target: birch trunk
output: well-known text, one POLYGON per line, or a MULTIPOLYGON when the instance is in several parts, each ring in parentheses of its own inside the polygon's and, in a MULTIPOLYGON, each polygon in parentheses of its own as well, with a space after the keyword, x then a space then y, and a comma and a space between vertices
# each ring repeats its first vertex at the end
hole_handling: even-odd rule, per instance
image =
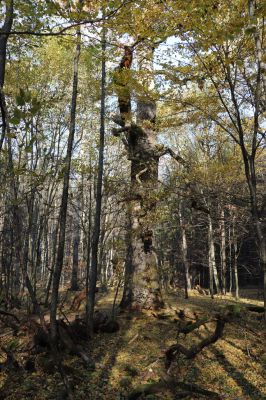
POLYGON ((226 244, 225 223, 225 216, 223 208, 221 211, 220 220, 220 229, 221 237, 220 250, 221 270, 222 294, 223 293, 225 296, 226 292, 226 244))
POLYGON ((188 298, 188 290, 191 290, 191 282, 189 272, 189 264, 187 255, 188 255, 187 241, 186 232, 183 219, 182 208, 183 207, 182 202, 180 202, 179 209, 180 231, 181 229, 181 242, 182 256, 184 269, 185 287, 185 297, 188 298))
POLYGON ((233 240, 234 256, 234 261, 233 265, 234 269, 235 290, 235 298, 238 299, 239 297, 239 292, 238 273, 238 262, 237 264, 238 256, 238 250, 237 239, 235 229, 235 217, 233 217, 233 233, 232 231, 233 236, 233 240))
POLYGON ((210 215, 208 215, 208 223, 209 221, 208 228, 208 233, 209 257, 208 255, 209 261, 210 281, 210 292, 213 297, 214 292, 213 283, 214 282, 215 284, 217 293, 219 294, 220 292, 220 288, 217 269, 216 265, 215 254, 215 250, 213 233, 213 229, 212 220, 210 215))

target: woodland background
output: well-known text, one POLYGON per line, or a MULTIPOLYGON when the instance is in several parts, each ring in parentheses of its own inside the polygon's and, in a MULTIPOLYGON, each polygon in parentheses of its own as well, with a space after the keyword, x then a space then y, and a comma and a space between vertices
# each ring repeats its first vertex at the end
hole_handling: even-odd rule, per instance
POLYGON ((85 290, 87 301, 86 313, 87 329, 92 333, 96 290, 103 293, 114 290, 115 302, 120 289, 127 287, 129 236, 132 229, 129 207, 132 202, 146 213, 138 246, 143 246, 142 252, 156 254, 160 290, 164 292, 184 290, 185 297, 196 291, 203 296, 225 295, 229 298, 249 297, 261 301, 266 292, 265 195, 265 121, 266 99, 265 2, 258 0, 206 0, 176 1, 166 0, 62 1, 7 0, 0 2, 0 108, 1 112, 0 169, 0 299, 2 312, 37 314, 45 326, 45 314, 50 313, 52 347, 59 343, 56 321, 58 309, 68 291, 85 290), (144 150, 139 169, 133 175, 130 137, 136 126, 140 126, 158 162, 158 180, 147 177, 150 165, 144 150), (140 105, 154 114, 141 120, 138 116, 140 105))

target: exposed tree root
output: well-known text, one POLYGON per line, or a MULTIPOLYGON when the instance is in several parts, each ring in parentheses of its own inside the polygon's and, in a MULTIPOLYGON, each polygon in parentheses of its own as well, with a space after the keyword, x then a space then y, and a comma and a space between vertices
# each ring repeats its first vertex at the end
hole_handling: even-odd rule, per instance
POLYGON ((13 352, 10 350, 3 347, 1 347, 1 350, 5 352, 7 357, 6 361, 5 361, 2 363, 0 363, 0 371, 6 371, 4 370, 11 371, 17 371, 20 367, 14 356, 13 352))
POLYGON ((207 317, 204 318, 197 321, 193 323, 189 321, 189 322, 182 326, 182 324, 179 324, 178 331, 178 333, 182 333, 185 334, 185 335, 190 333, 196 329, 200 328, 201 326, 206 324, 208 321, 207 317))
MULTIPOLYGON (((198 343, 190 347, 189 349, 180 344, 176 344, 171 346, 165 353, 166 357, 166 367, 169 368, 172 362, 180 353, 184 355, 186 359, 192 359, 206 347, 216 342, 222 336, 225 324, 228 320, 227 316, 218 315, 216 321, 216 327, 214 333, 209 336, 198 343)), ((206 320, 202 320, 183 328, 183 333, 188 330, 187 334, 191 332, 207 322, 206 320)))
POLYGON ((17 316, 11 313, 4 310, 0 310, 0 316, 4 316, 1 319, 7 327, 10 327, 13 331, 13 335, 16 336, 19 330, 19 325, 20 321, 17 316))
POLYGON ((20 322, 17 316, 11 313, 4 310, 0 310, 0 314, 5 316, 9 316, 15 319, 18 323, 20 322))
MULTIPOLYGON (((88 356, 80 344, 80 340, 88 340, 88 332, 86 324, 84 320, 78 317, 74 321, 68 324, 62 320, 57 321, 58 329, 58 348, 60 351, 65 350, 72 354, 80 357, 83 361, 86 367, 92 369, 94 368, 94 363, 88 356)), ((109 333, 117 332, 119 329, 119 325, 117 321, 109 318, 107 314, 100 312, 95 312, 94 325, 95 332, 100 332, 98 331, 109 333)), ((49 330, 49 325, 47 326, 47 330, 45 330, 39 325, 36 330, 33 339, 33 346, 37 354, 44 351, 51 351, 52 346, 51 346, 49 330)))
POLYGON ((183 398, 189 395, 198 394, 210 398, 219 400, 221 397, 218 393, 207 390, 200 387, 196 385, 182 382, 176 380, 172 378, 167 378, 158 382, 148 384, 140 386, 133 391, 128 395, 128 400, 138 400, 141 396, 146 395, 158 393, 162 391, 169 390, 175 394, 175 398, 178 399, 183 398), (178 389, 182 389, 179 393, 178 389))
MULTIPOLYGON (((201 395, 213 399, 221 399, 221 397, 218 393, 210 391, 193 384, 178 381, 173 378, 166 376, 158 382, 145 385, 143 385, 131 392, 128 397, 128 400, 137 400, 139 397, 160 392, 164 390, 169 390, 174 393, 177 400, 193 394, 201 395), (181 388, 181 392, 177 390, 181 388)), ((169 368, 173 360, 180 354, 184 355, 186 359, 192 359, 206 347, 214 343, 222 336, 225 324, 228 321, 231 314, 227 313, 224 315, 220 315, 216 316, 216 327, 214 332, 206 338, 201 341, 197 344, 187 348, 178 343, 170 347, 166 352, 166 360, 165 364, 166 368, 169 368)), ((179 333, 189 334, 203 325, 214 320, 208 320, 204 318, 193 323, 191 321, 182 326, 179 327, 179 333)))

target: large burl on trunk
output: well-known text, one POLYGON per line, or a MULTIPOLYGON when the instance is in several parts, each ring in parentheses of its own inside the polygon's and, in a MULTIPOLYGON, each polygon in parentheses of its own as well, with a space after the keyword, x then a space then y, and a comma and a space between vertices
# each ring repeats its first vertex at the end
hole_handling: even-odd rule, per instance
POLYGON ((121 308, 146 309, 160 308, 163 304, 160 287, 156 252, 154 248, 154 234, 153 229, 154 221, 154 213, 156 206, 159 155, 155 129, 156 105, 150 94, 151 92, 152 79, 148 78, 152 72, 152 49, 141 44, 142 48, 140 66, 140 70, 143 75, 142 93, 138 94, 137 103, 137 114, 136 123, 132 121, 130 94, 130 70, 134 46, 124 46, 125 54, 115 72, 115 81, 120 113, 119 117, 113 118, 121 127, 113 130, 114 135, 121 137, 127 150, 128 158, 131 162, 131 184, 130 193, 126 200, 128 205, 127 252, 125 270, 125 283, 123 296, 121 304, 121 308))

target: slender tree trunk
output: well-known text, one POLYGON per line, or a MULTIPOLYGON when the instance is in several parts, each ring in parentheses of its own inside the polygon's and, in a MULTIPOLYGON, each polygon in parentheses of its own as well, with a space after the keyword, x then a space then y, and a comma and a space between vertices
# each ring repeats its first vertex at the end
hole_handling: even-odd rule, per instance
POLYGON ((237 239, 235 229, 235 217, 233 217, 233 229, 232 227, 233 233, 232 231, 233 238, 234 256, 234 264, 233 262, 234 270, 235 289, 235 298, 238 299, 239 297, 239 292, 238 273, 238 252, 237 239))
POLYGON ((76 51, 74 61, 74 68, 73 83, 71 109, 70 124, 67 150, 67 154, 64 163, 64 169, 63 190, 62 194, 59 218, 59 233, 57 255, 55 266, 53 273, 51 304, 50 316, 51 330, 51 338, 52 342, 56 347, 57 339, 57 321, 56 323, 58 300, 58 294, 61 275, 63 265, 65 244, 65 239, 66 225, 68 201, 69 189, 69 183, 71 162, 75 132, 77 95, 78 93, 78 66, 80 54, 81 36, 80 27, 77 28, 77 40, 76 51))
POLYGON ((232 246, 231 233, 231 229, 229 225, 228 239, 229 251, 229 293, 231 296, 232 292, 232 282, 233 278, 232 267, 232 246))
MULTIPOLYGON (((104 256, 105 238, 106 232, 105 228, 106 220, 106 216, 104 216, 101 221, 101 230, 99 239, 98 250, 98 278, 102 287, 104 286, 104 265, 103 267, 104 260, 104 256)), ((103 203, 103 207, 104 209, 104 205, 103 203)))
POLYGON ((257 188, 255 163, 258 146, 259 117, 261 113, 261 103, 265 108, 266 98, 266 67, 265 60, 263 60, 262 47, 259 30, 257 26, 256 16, 256 12, 255 8, 256 4, 254 0, 248 0, 249 15, 253 26, 255 45, 257 60, 257 67, 254 76, 256 73, 256 85, 254 95, 254 106, 253 127, 251 147, 251 151, 247 146, 244 139, 245 135, 234 85, 231 78, 229 64, 227 67, 227 77, 230 88, 232 102, 235 108, 236 122, 238 130, 239 141, 237 142, 240 147, 244 164, 246 179, 249 188, 250 206, 254 228, 257 238, 257 243, 259 251, 260 261, 260 265, 263 273, 264 289, 264 317, 266 322, 266 251, 265 228, 265 218, 260 218, 260 215, 257 196, 257 188))
MULTIPOLYGON (((12 223, 10 211, 10 205, 6 203, 8 203, 8 195, 6 199, 5 213, 3 225, 2 238, 1 266, 1 276, 4 277, 4 282, 1 293, 2 293, 7 305, 8 305, 12 295, 10 288, 8 276, 8 271, 12 271, 13 242, 12 238, 13 234, 12 229, 12 223)), ((16 275, 14 284, 16 295, 19 290, 19 278, 17 282, 16 275), (17 286, 17 291, 16 289, 17 286)))
POLYGON ((6 58, 7 46, 8 38, 9 36, 2 33, 3 32, 9 33, 11 31, 14 17, 14 0, 5 0, 6 9, 5 20, 3 26, 0 30, 0 106, 2 121, 2 129, 0 141, 0 152, 1 152, 4 140, 6 135, 7 125, 7 121, 6 104, 4 92, 3 90, 5 78, 6 58))
POLYGON ((79 236, 75 235, 75 236, 73 239, 73 254, 72 265, 71 284, 71 289, 72 291, 76 291, 79 289, 78 284, 78 272, 79 254, 79 236))
POLYGON ((44 225, 48 224, 47 223, 46 218, 42 215, 39 220, 40 225, 39 228, 38 237, 36 247, 36 257, 34 275, 34 291, 36 296, 36 289, 38 273, 41 277, 41 281, 43 279, 42 274, 42 246, 44 230, 44 225))
POLYGON ((250 206, 255 234, 256 234, 258 248, 260 260, 260 266, 263 274, 264 296, 264 318, 266 322, 266 251, 265 228, 265 219, 262 215, 261 219, 258 206, 257 191, 256 169, 255 167, 256 147, 254 143, 257 133, 254 127, 254 136, 252 153, 250 156, 248 153, 244 143, 243 134, 241 136, 241 141, 240 146, 244 163, 245 169, 245 173, 248 186, 249 190, 250 202, 250 206))
MULTIPOLYGON (((89 188, 89 209, 88 220, 87 239, 87 245, 86 270, 86 314, 88 317, 88 301, 89 281, 89 277, 91 262, 91 236, 92 216, 92 185, 90 181, 89 188)), ((89 323, 87 317, 86 318, 87 328, 89 323)))
POLYGON ((101 89, 101 104, 100 127, 100 142, 99 147, 98 170, 98 174, 96 190, 96 206, 92 238, 90 275, 88 298, 87 316, 88 330, 90 337, 93 333, 93 320, 95 300, 96 285, 97 281, 98 259, 98 252, 100 232, 101 218, 102 190, 102 186, 104 162, 104 152, 105 130, 105 108, 106 86, 106 48, 105 27, 103 27, 102 36, 102 66, 101 89))
POLYGON ((187 245, 187 240, 183 217, 183 209, 182 211, 183 206, 182 201, 180 201, 179 210, 180 229, 181 231, 181 243, 182 255, 184 271, 185 285, 185 298, 188 298, 188 292, 191 288, 191 282, 189 272, 189 264, 187 256, 188 252, 187 245))
MULTIPOLYGON (((14 169, 12 152, 11 145, 11 140, 9 137, 8 140, 9 167, 11 178, 12 204, 11 208, 12 212, 12 224, 14 235, 15 249, 16 261, 18 266, 22 272, 24 283, 29 293, 30 298, 34 308, 34 311, 39 315, 41 323, 44 325, 44 321, 42 313, 39 305, 37 301, 31 281, 29 277, 27 268, 28 262, 29 240, 31 227, 32 209, 32 204, 29 208, 29 217, 28 224, 26 228, 25 235, 24 252, 23 249, 23 243, 22 239, 23 235, 23 227, 21 215, 21 211, 18 205, 18 189, 17 184, 14 173, 14 169)), ((8 129, 9 131, 9 127, 7 124, 8 129)))
POLYGON ((53 232, 51 232, 52 240, 52 247, 51 262, 48 279, 46 291, 45 306, 48 307, 49 301, 50 291, 52 283, 53 277, 53 273, 55 268, 56 258, 56 254, 58 238, 59 225, 59 221, 57 221, 55 226, 53 232))
POLYGON ((79 212, 80 202, 81 201, 77 200, 77 210, 74 210, 73 225, 73 252, 72 265, 71 286, 71 290, 73 291, 77 291, 78 289, 78 276, 79 256, 80 232, 80 227, 79 212))
POLYGON ((209 275, 209 288, 211 297, 213 298, 214 294, 214 283, 213 264, 213 257, 211 241, 211 236, 210 227, 209 225, 208 238, 208 257, 209 275))
POLYGON ((34 203, 35 192, 33 188, 30 195, 28 210, 28 223, 25 234, 25 238, 23 256, 23 261, 22 259, 23 266, 22 268, 25 282, 31 298, 33 305, 33 312, 39 314, 41 313, 40 307, 37 301, 34 289, 30 280, 28 272, 29 250, 30 234, 32 230, 33 217, 34 203))
POLYGON ((221 235, 220 250, 221 270, 222 292, 225 296, 226 292, 226 244, 225 223, 225 214, 223 209, 221 210, 220 223, 220 231, 221 235))
MULTIPOLYGON (((0 100, 1 122, 2 127, 0 141, 0 151, 1 153, 7 130, 9 127, 6 102, 3 88, 5 80, 6 58, 7 46, 8 38, 9 36, 2 33, 3 32, 7 33, 11 31, 13 22, 14 14, 14 4, 13 0, 5 0, 5 16, 4 23, 0 31, 0 100)), ((11 258, 7 257, 6 249, 3 249, 2 253, 4 256, 6 278, 8 278, 7 287, 6 298, 8 301, 9 293, 11 297, 10 286, 10 284, 7 272, 13 270, 13 264, 11 267, 11 258), (7 264, 10 260, 10 265, 7 270, 8 264, 7 264)), ((14 207, 8 205, 9 216, 5 217, 11 222, 13 220, 14 214, 14 207)), ((13 228, 14 227, 10 226, 10 232, 4 232, 5 237, 4 241, 7 243, 9 239, 12 235, 13 228)), ((9 138, 8 146, 9 158, 9 166, 13 167, 13 160, 11 166, 10 161, 12 160, 11 147, 9 147, 9 143, 11 146, 11 142, 9 138)), ((13 171, 9 171, 11 175, 12 184, 13 186, 13 178, 14 176, 13 171)), ((10 194, 11 205, 15 197, 10 194)), ((11 248, 13 243, 10 243, 11 248)))
POLYGON ((220 288, 216 264, 215 255, 215 250, 213 234, 213 229, 212 220, 210 215, 208 215, 208 222, 209 220, 208 229, 208 235, 209 255, 209 261, 210 281, 210 292, 213 297, 213 280, 214 282, 216 287, 217 293, 220 293, 220 288))

